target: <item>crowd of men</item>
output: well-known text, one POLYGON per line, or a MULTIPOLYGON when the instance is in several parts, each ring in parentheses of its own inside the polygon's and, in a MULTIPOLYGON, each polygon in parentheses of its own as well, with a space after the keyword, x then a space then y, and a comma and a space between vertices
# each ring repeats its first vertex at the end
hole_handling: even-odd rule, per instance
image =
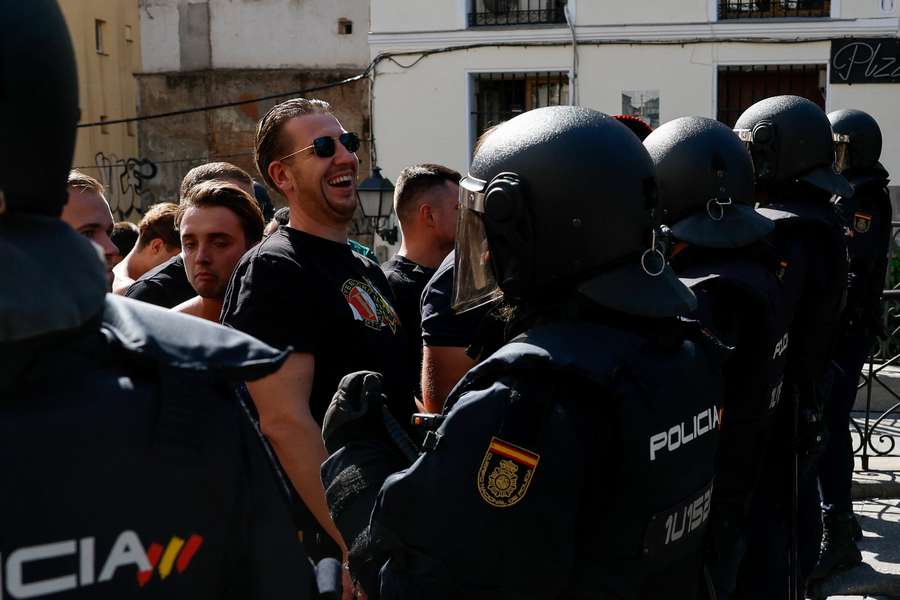
POLYGON ((569 106, 531 110, 490 129, 478 140, 467 176, 433 163, 412 165, 399 175, 393 203, 403 236, 399 252, 383 265, 348 235, 357 207, 358 135, 346 131, 325 101, 297 98, 274 105, 259 121, 253 157, 263 184, 229 162, 205 163, 186 172, 176 202, 155 204, 137 224, 114 223, 102 183, 70 166, 77 113, 74 58, 55 1, 35 0, 4 13, 6 40, 0 43, 1 117, 8 132, 0 143, 0 272, 10 285, 0 298, 0 443, 10 492, 0 498, 0 598, 53 596, 204 598, 802 598, 833 573, 862 562, 849 490, 853 464, 848 425, 859 373, 877 335, 892 220, 878 124, 863 111, 839 110, 827 115, 811 101, 794 96, 767 97, 746 109, 733 128, 704 117, 681 117, 652 130, 638 119, 569 106), (57 34, 43 53, 31 52, 36 18, 57 34), (52 138, 54 151, 40 166, 18 144, 44 145, 52 138), (274 212, 265 187, 281 196, 286 207, 274 212))

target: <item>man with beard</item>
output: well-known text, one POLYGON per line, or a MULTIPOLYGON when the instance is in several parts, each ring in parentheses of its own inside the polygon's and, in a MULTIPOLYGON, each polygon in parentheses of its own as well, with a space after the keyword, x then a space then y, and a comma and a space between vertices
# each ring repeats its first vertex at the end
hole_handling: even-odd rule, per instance
POLYGON ((198 295, 174 307, 175 311, 218 322, 226 289, 235 266, 243 254, 251 247, 260 241, 264 224, 261 211, 255 200, 235 185, 220 181, 208 181, 193 187, 181 201, 175 216, 175 228, 180 232, 181 242, 188 279, 198 295))
POLYGON ((355 152, 359 146, 358 135, 345 131, 326 102, 296 98, 274 106, 262 119, 258 127, 255 154, 258 169, 270 187, 281 191, 290 207, 290 220, 243 257, 238 263, 222 309, 222 322, 281 348, 291 347, 294 351, 277 379, 267 379, 263 385, 247 383, 260 417, 260 424, 297 492, 316 520, 300 524, 311 553, 316 552, 310 535, 320 527, 343 548, 344 544, 329 515, 319 469, 326 456, 321 433, 322 417, 343 375, 367 369, 383 374, 388 408, 400 422, 407 422, 414 409, 412 388, 406 368, 406 338, 394 308, 391 293, 383 273, 375 263, 354 251, 347 243, 348 230, 357 205, 355 186, 359 162, 355 152))

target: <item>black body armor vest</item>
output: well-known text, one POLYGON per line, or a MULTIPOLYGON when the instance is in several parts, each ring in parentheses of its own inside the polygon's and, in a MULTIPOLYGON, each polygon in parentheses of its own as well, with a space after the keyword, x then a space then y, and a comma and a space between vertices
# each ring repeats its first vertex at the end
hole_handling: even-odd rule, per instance
POLYGON ((242 333, 108 294, 100 316, 73 330, 0 345, 0 454, 4 467, 4 493, 0 495, 0 546, 3 598, 34 597, 112 599, 135 597, 176 599, 313 598, 313 572, 291 524, 285 503, 257 434, 239 405, 232 383, 257 378, 276 370, 287 356, 242 333))
POLYGON ((372 528, 391 545, 389 563, 382 572, 383 598, 623 598, 694 597, 700 578, 700 546, 709 512, 721 403, 720 348, 690 323, 645 320, 643 332, 583 321, 539 325, 503 347, 469 373, 452 392, 445 409, 447 417, 425 455, 409 469, 387 479, 373 513, 372 528))

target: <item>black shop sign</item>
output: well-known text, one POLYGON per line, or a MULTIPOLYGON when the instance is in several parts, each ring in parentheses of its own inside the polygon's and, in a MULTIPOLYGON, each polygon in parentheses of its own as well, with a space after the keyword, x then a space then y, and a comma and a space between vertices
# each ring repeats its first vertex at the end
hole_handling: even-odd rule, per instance
POLYGON ((849 39, 832 40, 831 49, 830 80, 832 84, 876 83, 900 83, 900 38, 851 38, 849 39))

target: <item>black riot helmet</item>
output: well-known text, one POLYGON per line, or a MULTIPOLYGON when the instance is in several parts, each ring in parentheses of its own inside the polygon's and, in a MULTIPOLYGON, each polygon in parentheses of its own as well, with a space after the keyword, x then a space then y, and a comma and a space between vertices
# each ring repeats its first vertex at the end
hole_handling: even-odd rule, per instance
POLYGON ((847 197, 852 196, 853 190, 845 178, 835 171, 835 159, 831 127, 826 115, 816 104, 802 97, 786 95, 767 98, 752 105, 739 117, 735 125, 735 132, 747 144, 754 162, 757 183, 764 188, 801 179, 829 193, 847 197))
POLYGON ((637 137, 627 127, 607 115, 581 107, 559 106, 528 111, 502 124, 487 134, 474 157, 468 176, 461 181, 459 216, 455 256, 454 309, 460 311, 477 306, 501 295, 515 303, 575 289, 599 305, 638 316, 663 317, 689 313, 697 303, 691 292, 677 279, 656 246, 656 186, 652 161, 637 137))
POLYGON ((733 248, 745 246, 766 236, 774 227, 773 223, 754 210, 754 176, 752 160, 745 147, 731 129, 716 120, 695 116, 675 119, 659 127, 643 141, 655 165, 663 223, 669 226, 676 238, 701 247, 722 248, 733 248))
POLYGON ((67 176, 71 166, 76 136, 75 127, 79 118, 76 63, 67 27, 55 0, 0 0, 0 126, 0 195, 6 211, 25 212, 58 216, 67 198, 67 176))
POLYGON ((840 171, 850 170, 880 168, 879 161, 882 148, 882 136, 880 128, 874 118, 867 113, 860 110, 850 109, 845 109, 831 112, 827 115, 834 134, 833 138, 835 143, 836 165, 840 171))

